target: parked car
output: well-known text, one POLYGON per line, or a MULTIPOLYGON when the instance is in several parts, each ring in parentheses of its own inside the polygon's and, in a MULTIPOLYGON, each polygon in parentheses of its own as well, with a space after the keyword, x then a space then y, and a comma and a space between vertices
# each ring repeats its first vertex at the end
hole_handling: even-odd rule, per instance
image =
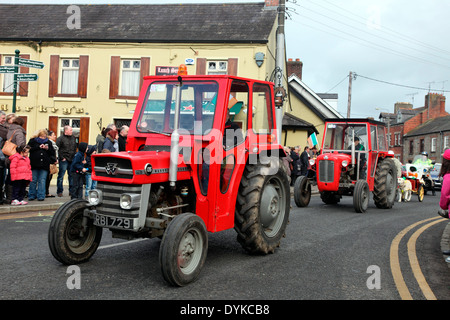
POLYGON ((436 190, 440 190, 441 188, 442 181, 442 177, 439 177, 439 173, 441 169, 441 163, 435 163, 434 167, 430 172, 431 177, 434 183, 434 186, 436 190))

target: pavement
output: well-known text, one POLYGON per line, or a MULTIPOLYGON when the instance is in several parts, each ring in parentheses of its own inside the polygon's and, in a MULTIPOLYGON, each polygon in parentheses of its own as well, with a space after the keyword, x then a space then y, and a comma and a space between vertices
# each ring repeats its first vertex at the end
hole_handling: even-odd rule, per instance
POLYGON ((29 202, 27 198, 23 199, 29 203, 25 205, 16 205, 4 204, 0 205, 0 215, 3 214, 26 212, 49 211, 58 209, 61 205, 70 200, 70 198, 68 190, 68 186, 64 186, 64 191, 62 197, 58 197, 56 193, 56 185, 50 185, 49 190, 50 194, 55 195, 55 197, 46 197, 44 201, 39 201, 36 199, 29 202))

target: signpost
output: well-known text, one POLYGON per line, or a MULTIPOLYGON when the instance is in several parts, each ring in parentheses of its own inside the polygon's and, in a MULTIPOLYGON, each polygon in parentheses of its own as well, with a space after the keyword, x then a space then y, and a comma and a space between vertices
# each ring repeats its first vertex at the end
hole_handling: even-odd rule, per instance
POLYGON ((15 66, 0 66, 0 73, 13 73, 15 72, 14 67, 15 66))
POLYGON ((43 69, 44 65, 43 62, 21 58, 19 56, 18 64, 19 66, 26 67, 30 67, 34 68, 43 69))
POLYGON ((12 113, 16 112, 17 83, 20 82, 32 81, 36 81, 38 78, 37 74, 23 74, 19 73, 19 67, 28 67, 40 69, 44 69, 44 65, 42 62, 23 58, 20 58, 19 53, 20 55, 20 50, 16 49, 15 52, 14 66, 0 66, 0 73, 14 74, 13 91, 13 102, 12 113))
POLYGON ((36 81, 38 78, 37 74, 17 74, 16 77, 17 81, 21 82, 30 81, 36 81))

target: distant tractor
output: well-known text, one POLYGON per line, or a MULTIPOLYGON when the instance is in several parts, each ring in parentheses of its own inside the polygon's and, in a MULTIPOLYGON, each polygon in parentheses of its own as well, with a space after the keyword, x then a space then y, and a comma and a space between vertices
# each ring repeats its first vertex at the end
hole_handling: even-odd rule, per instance
POLYGON ((93 156, 93 179, 98 182, 97 189, 89 192, 88 200, 72 200, 59 208, 52 219, 48 235, 50 250, 56 259, 65 264, 77 264, 89 260, 99 245, 103 228, 111 230, 113 237, 126 239, 147 238, 160 238, 159 262, 164 279, 173 286, 184 286, 197 278, 205 261, 208 248, 207 232, 213 233, 234 228, 237 233, 237 239, 244 249, 251 253, 266 254, 274 252, 285 234, 290 208, 290 190, 288 178, 280 157, 285 156, 283 148, 277 143, 273 83, 226 75, 204 76, 179 75, 175 76, 146 76, 130 126, 126 152, 103 153, 93 156))
POLYGON ((385 123, 367 119, 330 119, 325 122, 325 129, 322 142, 321 153, 315 160, 311 160, 316 174, 313 182, 305 176, 298 177, 294 186, 294 199, 297 206, 303 207, 308 205, 311 195, 311 183, 316 183, 322 200, 325 204, 337 204, 344 195, 353 196, 353 204, 356 212, 362 213, 367 210, 369 202, 370 192, 372 192, 375 205, 379 208, 389 209, 394 205, 397 186, 397 167, 392 159, 393 153, 388 151, 385 123))

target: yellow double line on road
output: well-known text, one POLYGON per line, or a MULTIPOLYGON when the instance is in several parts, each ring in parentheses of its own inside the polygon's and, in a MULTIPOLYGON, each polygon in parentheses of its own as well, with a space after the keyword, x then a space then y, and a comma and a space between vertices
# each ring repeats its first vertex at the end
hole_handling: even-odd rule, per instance
POLYGON ((438 217, 431 218, 419 221, 403 229, 394 239, 391 244, 390 253, 390 257, 391 271, 398 291, 402 300, 413 300, 404 280, 401 271, 398 252, 400 242, 405 235, 411 230, 421 224, 429 221, 433 221, 418 229, 410 238, 407 244, 408 254, 411 267, 414 275, 423 293, 427 300, 436 300, 436 298, 422 273, 416 254, 416 242, 418 237, 428 228, 436 224, 444 221, 448 221, 448 219, 444 219, 438 216, 438 217))

